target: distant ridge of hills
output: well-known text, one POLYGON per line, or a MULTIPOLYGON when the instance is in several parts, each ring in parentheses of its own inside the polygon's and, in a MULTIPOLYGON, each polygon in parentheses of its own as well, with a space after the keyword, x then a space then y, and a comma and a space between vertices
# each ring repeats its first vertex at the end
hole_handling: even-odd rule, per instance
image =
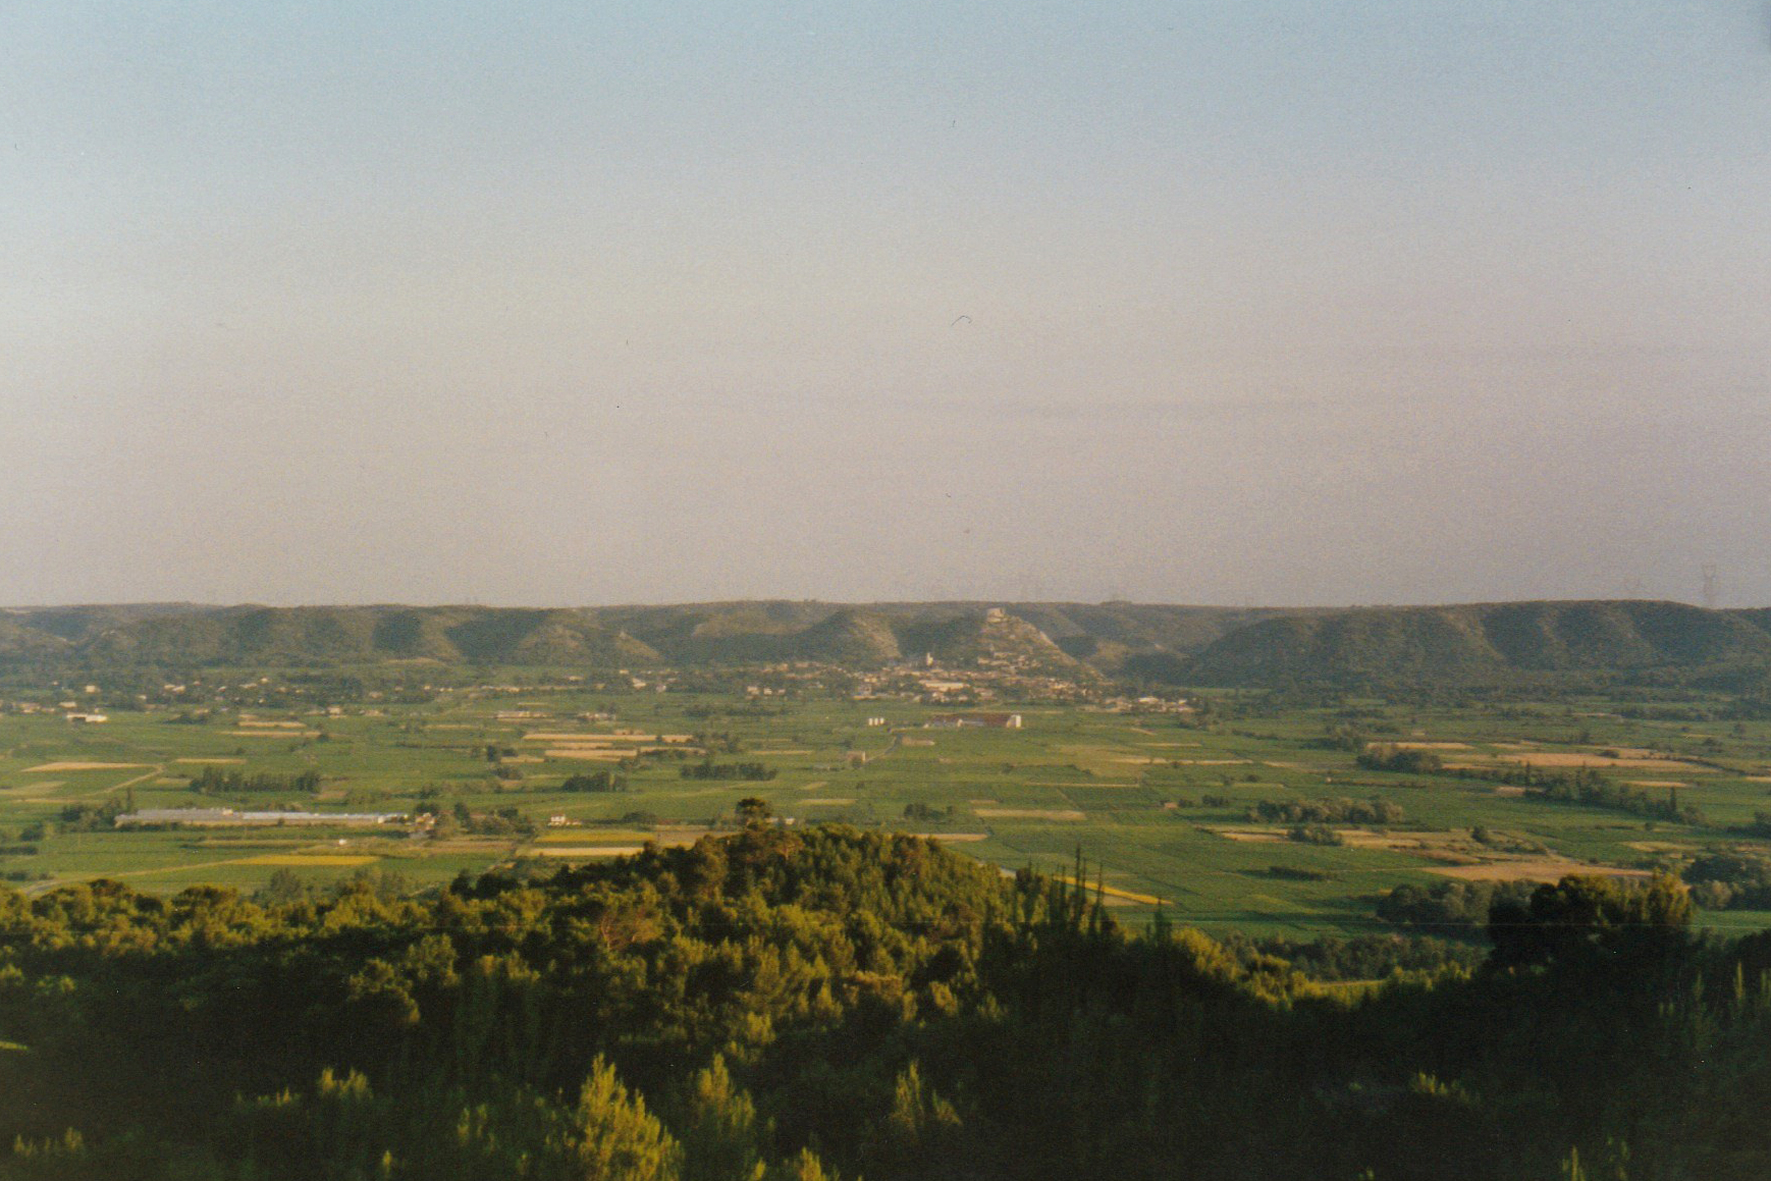
POLYGON ((24 608, 0 612, 0 669, 32 670, 251 665, 332 666, 398 661, 598 668, 701 668, 804 659, 868 670, 928 656, 951 668, 1005 663, 1059 677, 1231 686, 1479 683, 1557 674, 1662 670, 1771 669, 1771 609, 1716 610, 1663 601, 1617 600, 1330 609, 1231 608, 1117 603, 879 603, 862 605, 779 600, 584 608, 413 607, 397 605, 287 608, 169 604, 24 608))
POLYGON ((1557 673, 1630 672, 1657 669, 1716 669, 1751 665, 1771 669, 1771 612, 1711 610, 1673 602, 1628 600, 1620 601, 1549 601, 1406 608, 1374 608, 1290 615, 1258 621, 1224 635, 1198 652, 1188 665, 1191 678, 1205 684, 1268 685, 1293 682, 1355 684, 1379 681, 1471 683, 1522 675, 1557 673))

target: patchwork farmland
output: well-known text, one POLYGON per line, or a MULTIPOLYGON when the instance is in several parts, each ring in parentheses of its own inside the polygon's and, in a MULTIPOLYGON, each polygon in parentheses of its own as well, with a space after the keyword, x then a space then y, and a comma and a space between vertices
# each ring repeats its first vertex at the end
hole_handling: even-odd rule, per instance
MULTIPOLYGON (((734 829, 765 806, 770 824, 841 824, 923 833, 1003 869, 1069 870, 1080 851, 1092 886, 1125 922, 1144 922, 1157 908, 1186 924, 1286 935, 1377 930, 1372 900, 1395 886, 1461 880, 1538 880, 1575 872, 1676 872, 1706 851, 1755 851, 1766 843, 1755 827, 1771 804, 1771 726, 1752 721, 1707 724, 1626 716, 1604 699, 1439 707, 1360 702, 1284 709, 1256 696, 1202 692, 1189 710, 1032 701, 1016 705, 1020 728, 947 725, 949 707, 809 694, 760 702, 742 692, 642 691, 559 682, 524 684, 448 686, 415 703, 349 700, 277 709, 217 703, 203 710, 113 710, 103 725, 73 725, 51 709, 0 712, 0 874, 27 891, 104 876, 165 893, 205 882, 255 891, 277 883, 320 887, 365 872, 415 888, 499 866, 525 874, 734 829), (1579 772, 1617 786, 1627 802, 1557 799, 1528 780, 1579 772), (165 823, 185 809, 229 810, 225 827, 165 823)), ((1706 911, 1710 923, 1743 928, 1771 923, 1763 911, 1706 911)))

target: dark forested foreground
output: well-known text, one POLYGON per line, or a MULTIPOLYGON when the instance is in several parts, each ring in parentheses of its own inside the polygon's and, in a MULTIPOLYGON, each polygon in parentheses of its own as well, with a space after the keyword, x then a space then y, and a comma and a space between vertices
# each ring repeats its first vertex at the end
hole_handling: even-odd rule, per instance
MULTIPOLYGON (((1390 961, 1417 965, 1377 986, 1322 983, 1273 956, 1158 925, 1137 937, 1120 932, 1086 892, 1026 875, 1012 881, 923 841, 832 827, 795 833, 766 828, 526 883, 489 876, 420 898, 383 894, 368 877, 325 897, 264 906, 213 888, 162 899, 107 881, 0 899, 1 1178, 123 1178, 1140 1178, 1767 1178, 1771 1168, 1771 936, 1724 944, 1691 936, 1683 889, 1666 879, 1635 887, 1575 877, 1494 909, 1489 959, 1473 970, 1399 946, 1390 961)), ((1298 949, 1295 963, 1349 961, 1350 949, 1298 949)))

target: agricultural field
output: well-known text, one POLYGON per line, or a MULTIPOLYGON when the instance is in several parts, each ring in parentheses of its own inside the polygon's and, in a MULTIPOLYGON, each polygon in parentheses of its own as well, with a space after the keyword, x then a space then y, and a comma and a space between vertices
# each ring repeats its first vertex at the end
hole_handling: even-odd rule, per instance
MULTIPOLYGON (((1771 723, 1704 720, 1701 700, 1632 710, 1608 700, 1486 703, 1453 708, 1342 701, 1331 707, 1274 707, 1261 697, 1203 693, 1194 712, 1040 702, 1014 705, 1021 728, 943 726, 953 707, 816 695, 751 699, 740 692, 639 691, 566 685, 459 685, 417 703, 347 701, 329 706, 112 709, 102 724, 72 723, 54 710, 0 712, 0 877, 27 891, 103 876, 164 893, 207 882, 250 891, 330 884, 365 871, 413 887, 505 865, 524 872, 634 852, 647 842, 686 843, 742 823, 740 800, 762 799, 776 824, 844 823, 934 835, 955 850, 1003 868, 1071 873, 1079 853, 1107 905, 1135 925, 1161 908, 1179 923, 1293 937, 1382 930, 1372 900, 1395 886, 1462 880, 1551 880, 1570 872, 1677 872, 1702 852, 1770 853, 1771 723), (205 826, 117 826, 116 815, 186 808, 289 813, 287 819, 205 826), (1583 775, 1589 798, 1558 799, 1543 786, 1556 776, 1565 788, 1583 775), (370 817, 334 824, 309 812, 370 817)), ((1702 912, 1708 924, 1733 930, 1771 926, 1771 912, 1734 909, 1702 912)))

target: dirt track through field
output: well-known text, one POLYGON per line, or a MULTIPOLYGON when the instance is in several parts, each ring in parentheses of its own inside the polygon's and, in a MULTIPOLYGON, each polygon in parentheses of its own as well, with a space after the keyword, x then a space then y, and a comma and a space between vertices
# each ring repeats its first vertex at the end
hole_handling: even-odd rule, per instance
POLYGON ((1711 769, 1680 760, 1648 757, 1628 757, 1610 758, 1600 754, 1557 752, 1535 752, 1530 754, 1512 754, 1500 756, 1501 761, 1544 767, 1610 768, 1648 770, 1674 770, 1688 774, 1709 772, 1711 769))
POLYGON ((152 770, 111 786, 84 793, 84 797, 100 796, 123 790, 134 785, 157 777, 166 773, 163 765, 156 765, 152 770))
POLYGON ((973 810, 980 818, 1003 819, 1037 819, 1061 821, 1086 821, 1086 814, 1079 810, 1049 809, 977 808, 973 810))

